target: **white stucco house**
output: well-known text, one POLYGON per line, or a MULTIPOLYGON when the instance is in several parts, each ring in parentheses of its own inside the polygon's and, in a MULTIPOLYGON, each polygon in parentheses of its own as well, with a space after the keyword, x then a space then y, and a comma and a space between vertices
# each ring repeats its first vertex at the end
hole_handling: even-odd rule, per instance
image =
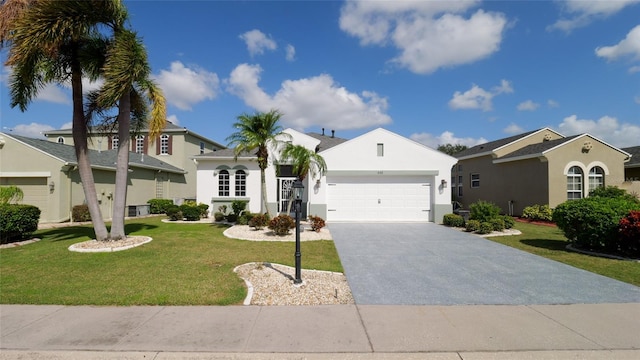
MULTIPOLYGON (((455 158, 384 129, 379 128, 349 140, 335 137, 333 130, 331 135, 312 133, 304 134, 292 129, 285 130, 291 137, 291 142, 316 151, 326 160, 327 173, 320 178, 307 177, 304 181, 303 216, 310 215, 320 216, 330 222, 344 221, 353 222, 391 221, 404 222, 441 222, 444 214, 452 212, 450 188, 447 183, 455 158)), ((236 162, 232 149, 223 149, 192 157, 197 165, 197 201, 209 204, 211 213, 216 212, 221 205, 227 205, 237 199, 249 201, 248 211, 260 213, 261 199, 260 172, 254 154, 240 155, 236 162)), ((295 179, 288 164, 278 164, 279 150, 271 150, 270 165, 266 171, 267 196, 270 213, 285 212, 291 185, 295 179)))

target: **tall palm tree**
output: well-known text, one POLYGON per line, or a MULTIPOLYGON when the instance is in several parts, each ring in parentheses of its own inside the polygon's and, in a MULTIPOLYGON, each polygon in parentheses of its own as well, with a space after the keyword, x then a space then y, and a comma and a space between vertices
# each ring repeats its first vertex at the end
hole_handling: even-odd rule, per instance
POLYGON ((126 237, 124 226, 125 211, 127 191, 130 133, 132 115, 137 129, 145 125, 149 128, 148 136, 151 144, 164 128, 166 124, 166 102, 161 90, 150 80, 151 71, 147 58, 147 53, 142 43, 135 33, 127 29, 117 29, 112 43, 106 53, 106 60, 102 67, 102 72, 105 82, 102 88, 89 96, 92 100, 89 107, 87 116, 92 117, 94 112, 100 113, 115 106, 119 108, 116 120, 120 142, 117 152, 116 173, 111 232, 109 236, 110 240, 118 240, 126 237), (149 102, 153 108, 148 120, 148 106, 149 102))
POLYGON ((259 168, 261 172, 261 187, 262 197, 261 212, 269 214, 267 199, 266 178, 265 171, 269 164, 269 148, 273 149, 277 149, 281 143, 291 138, 289 134, 283 132, 283 128, 277 124, 282 115, 278 110, 272 110, 267 113, 257 113, 253 115, 243 114, 237 117, 237 122, 233 124, 233 128, 237 130, 227 138, 229 146, 234 148, 235 160, 242 153, 255 151, 259 168))
POLYGON ((1 41, 9 44, 9 55, 6 65, 13 67, 11 83, 11 107, 18 106, 23 111, 43 86, 49 83, 64 83, 70 80, 72 91, 73 114, 72 131, 79 172, 97 240, 108 240, 108 233, 99 207, 94 179, 88 154, 88 124, 85 117, 82 84, 83 74, 93 79, 98 75, 93 68, 84 66, 88 57, 95 56, 93 45, 102 25, 114 29, 122 27, 127 15, 126 9, 120 0, 33 0, 17 15, 7 16, 8 36, 1 41))
MULTIPOLYGON (((300 145, 287 144, 280 156, 280 162, 292 165, 292 170, 299 180, 302 181, 310 174, 311 178, 322 177, 326 172, 327 167, 324 158, 316 152, 300 145)), ((290 198, 288 205, 287 213, 290 213, 291 209, 292 199, 290 198)), ((293 193, 291 195, 292 198, 293 193)))

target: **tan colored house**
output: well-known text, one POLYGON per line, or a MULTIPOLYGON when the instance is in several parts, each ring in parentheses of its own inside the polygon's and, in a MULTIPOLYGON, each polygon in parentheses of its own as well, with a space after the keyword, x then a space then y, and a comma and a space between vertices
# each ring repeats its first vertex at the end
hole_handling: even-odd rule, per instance
POLYGON ((634 147, 622 148, 622 150, 632 155, 631 159, 625 165, 625 180, 621 187, 633 194, 640 195, 640 146, 636 146, 634 147))
POLYGON ((585 197, 596 187, 612 185, 621 187, 625 178, 625 164, 631 159, 631 154, 608 144, 588 134, 584 134, 566 137, 548 128, 541 129, 475 146, 456 154, 459 162, 452 169, 451 185, 454 200, 460 202, 466 209, 471 204, 479 200, 490 201, 501 207, 505 214, 520 215, 525 207, 536 204, 543 205, 547 204, 552 208, 567 200, 585 197))
MULTIPOLYGON (((70 220, 73 206, 85 203, 85 198, 77 167, 74 146, 44 140, 0 133, 0 185, 15 185, 23 189, 24 197, 21 203, 33 205, 41 209, 40 222, 60 222, 70 220)), ((171 197, 173 189, 180 189, 186 185, 186 171, 154 157, 130 152, 129 181, 127 197, 128 215, 139 215, 137 205, 145 205, 148 200, 156 196, 159 178, 166 179, 161 185, 167 191, 167 195, 171 197)), ((116 150, 90 150, 90 159, 102 214, 105 219, 111 218, 115 183, 115 174, 116 150)))
MULTIPOLYGON (((196 164, 190 159, 194 156, 226 148, 216 142, 182 127, 167 122, 166 127, 160 136, 152 143, 148 137, 148 129, 141 130, 139 135, 130 141, 131 152, 153 156, 162 161, 185 171, 185 183, 172 184, 170 179, 163 173, 158 173, 154 187, 156 194, 152 197, 170 199, 179 204, 184 200, 196 200, 196 164)), ((119 140, 117 134, 117 130, 103 131, 97 128, 93 128, 89 141, 89 148, 100 151, 114 149, 118 147, 119 140)), ((50 141, 69 145, 73 145, 72 129, 63 129, 45 132, 44 136, 50 141)))

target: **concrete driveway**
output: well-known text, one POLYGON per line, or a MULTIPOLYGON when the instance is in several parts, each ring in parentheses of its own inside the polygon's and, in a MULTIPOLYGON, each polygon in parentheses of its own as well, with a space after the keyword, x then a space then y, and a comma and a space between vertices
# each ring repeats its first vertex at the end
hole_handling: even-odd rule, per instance
POLYGON ((480 237, 431 223, 332 223, 328 226, 331 232, 356 302, 360 305, 460 305, 483 304, 511 304, 515 305, 542 304, 619 303, 640 302, 640 287, 631 285, 498 244, 480 237))

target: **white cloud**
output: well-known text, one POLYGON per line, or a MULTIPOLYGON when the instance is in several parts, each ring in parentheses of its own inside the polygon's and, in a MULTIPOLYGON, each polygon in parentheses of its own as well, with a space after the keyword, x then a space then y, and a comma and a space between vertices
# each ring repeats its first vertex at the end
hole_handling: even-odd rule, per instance
POLYGON ((559 107, 559 103, 556 101, 552 99, 549 99, 547 102, 547 106, 550 108, 555 108, 559 107))
POLYGON ((435 149, 440 145, 450 144, 455 145, 459 144, 471 147, 488 141, 482 137, 477 139, 468 137, 464 138, 455 137, 453 132, 445 131, 439 135, 435 135, 428 133, 415 133, 410 135, 410 138, 415 141, 435 149))
POLYGON ((484 111, 491 111, 493 108, 492 99, 496 96, 503 93, 512 93, 513 89, 509 81, 505 80, 501 80, 501 84, 488 91, 474 84, 472 85, 471 89, 464 92, 456 91, 449 103, 450 108, 455 110, 462 109, 481 109, 484 111))
POLYGON ((637 104, 640 104, 640 96, 635 96, 634 98, 634 102, 637 104))
POLYGON ((263 54, 265 50, 275 50, 277 47, 276 42, 266 35, 259 30, 255 29, 238 36, 245 41, 248 50, 251 56, 259 55, 263 54))
POLYGON ((294 80, 287 80, 282 83, 280 89, 273 95, 267 94, 259 85, 262 68, 258 65, 240 64, 232 71, 228 80, 228 91, 238 96, 248 105, 259 111, 264 112, 277 109, 283 113, 283 124, 298 129, 302 129, 313 126, 321 126, 338 130, 363 128, 391 123, 393 119, 385 113, 388 107, 387 99, 373 92, 365 91, 359 94, 351 92, 336 83, 330 75, 324 74, 313 77, 294 80))
POLYGON ((563 11, 569 15, 569 17, 560 19, 553 24, 547 27, 547 30, 561 30, 566 32, 570 32, 577 28, 585 26, 598 19, 605 18, 618 12, 624 8, 640 2, 640 0, 591 1, 579 0, 565 0, 560 2, 563 6, 563 11))
POLYGON ((296 51, 294 46, 290 44, 289 43, 286 47, 286 60, 289 61, 294 61, 295 59, 296 51))
POLYGON ((628 71, 629 71, 630 74, 634 74, 635 73, 640 72, 640 66, 633 66, 631 67, 630 67, 628 71))
POLYGON ((182 110, 191 110, 192 106, 197 103, 206 100, 212 100, 216 97, 219 90, 219 80, 216 74, 197 67, 189 68, 179 61, 171 62, 170 70, 161 70, 160 74, 153 76, 163 91, 168 103, 182 110))
POLYGON ((167 117, 167 119, 168 121, 175 125, 180 125, 180 122, 177 116, 175 115, 171 115, 167 117))
MULTIPOLYGON (((618 44, 611 46, 599 47, 594 50, 597 56, 605 58, 609 61, 613 61, 623 57, 630 56, 632 60, 640 60, 640 24, 631 30, 626 36, 625 39, 621 40, 618 44)), ((630 74, 640 70, 640 67, 634 66, 629 69, 630 74)))
POLYGON ((514 123, 512 123, 504 129, 503 128, 503 132, 509 134, 514 135, 519 134, 524 132, 524 129, 514 123))
POLYGON ((60 104, 71 104, 71 99, 67 92, 61 87, 56 84, 50 83, 38 91, 37 95, 34 100, 37 101, 42 101, 60 104))
POLYGON ((384 46, 391 43, 401 52, 390 62, 418 74, 428 74, 444 67, 451 67, 471 63, 485 58, 498 51, 507 22, 504 14, 478 10, 467 18, 463 14, 478 4, 478 1, 380 1, 350 0, 341 8, 340 29, 360 39, 361 45, 377 45, 384 46))
POLYGON ((578 119, 575 114, 565 118, 558 127, 560 132, 565 135, 572 135, 584 133, 588 133, 612 145, 619 147, 637 146, 640 138, 640 126, 628 123, 620 123, 616 118, 608 116, 604 116, 597 120, 583 119, 578 119))
POLYGON ((11 129, 12 133, 15 134, 29 137, 34 138, 44 138, 43 132, 47 131, 54 130, 54 128, 47 124, 32 123, 30 124, 21 124, 17 125, 11 129))
POLYGON ((66 122, 68 123, 64 123, 59 129, 72 129, 72 127, 73 123, 71 122, 66 122))
POLYGON ((541 105, 537 103, 536 103, 531 100, 527 100, 517 105, 517 110, 522 111, 534 111, 541 105))

